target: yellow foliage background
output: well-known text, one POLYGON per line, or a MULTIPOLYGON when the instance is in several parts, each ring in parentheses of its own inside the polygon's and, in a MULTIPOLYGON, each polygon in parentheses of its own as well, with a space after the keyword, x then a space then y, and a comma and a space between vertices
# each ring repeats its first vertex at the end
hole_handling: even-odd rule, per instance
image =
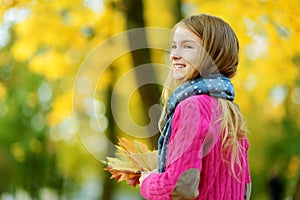
MULTIPOLYGON (((192 0, 183 0, 181 9, 185 17, 199 12, 219 16, 229 23, 236 32, 240 42, 240 53, 241 57, 237 76, 233 79, 237 95, 236 100, 244 114, 250 131, 249 137, 251 146, 250 153, 250 165, 253 173, 254 191, 253 199, 267 199, 268 193, 255 187, 255 184, 266 189, 269 176, 273 171, 279 171, 285 176, 286 190, 286 196, 290 196, 295 186, 295 181, 299 175, 300 162, 299 151, 294 151, 285 158, 281 155, 273 159, 275 163, 270 163, 270 156, 276 156, 268 149, 270 144, 285 140, 288 128, 284 128, 286 120, 293 123, 294 138, 299 138, 300 122, 299 112, 300 96, 300 81, 299 77, 300 61, 300 0, 283 1, 279 0, 230 0, 226 1, 192 0), (262 178, 257 178, 263 172, 268 174, 262 178), (280 162, 287 161, 285 165, 280 162)), ((73 117, 72 103, 74 83, 81 64, 91 51, 108 38, 126 30, 126 17, 122 11, 122 2, 118 0, 98 1, 97 6, 88 6, 87 1, 73 0, 54 1, 5 0, 0 2, 1 6, 0 14, 0 23, 9 27, 10 39, 7 45, 1 48, 0 63, 1 69, 8 65, 13 65, 15 74, 24 69, 40 77, 51 86, 50 108, 43 119, 48 129, 51 140, 48 148, 58 156, 58 168, 66 176, 80 182, 93 175, 102 180, 103 172, 99 173, 101 167, 87 152, 98 152, 97 160, 106 153, 105 146, 100 148, 93 144, 93 138, 89 140, 91 146, 96 149, 90 150, 88 146, 84 150, 81 142, 73 127, 75 123, 69 120, 73 117), (29 11, 19 22, 9 22, 10 17, 16 17, 23 10, 29 11), (87 176, 82 170, 90 170, 87 176), (78 167, 80 161, 86 164, 78 167)), ((173 8, 175 1, 144 0, 144 15, 146 26, 152 27, 171 28, 176 23, 173 8)), ((0 84, 0 110, 10 109, 10 105, 5 103, 11 87, 10 81, 5 79, 3 74, 0 84)), ((125 55, 114 62, 118 78, 131 69, 132 64, 129 55, 125 55)), ((130 105, 130 112, 139 120, 143 114, 140 108, 141 101, 139 95, 133 95, 130 105)), ((10 149, 17 162, 24 162, 25 157, 24 148, 19 142, 13 142, 10 149)), ((107 72, 98 86, 97 90, 100 97, 105 99, 101 94, 106 89, 113 75, 107 72)), ((24 94, 27 100, 27 104, 35 107, 40 104, 38 94, 24 94)), ((153 60, 163 63, 165 59, 165 54, 158 52, 153 52, 153 60)), ((33 151, 39 151, 41 144, 36 140, 31 140, 30 144, 33 151)), ((105 108, 99 107, 104 130, 108 125, 103 113, 105 108)), ((138 191, 130 191, 137 195, 138 191)), ((0 112, 2 118, 6 115, 0 112)))

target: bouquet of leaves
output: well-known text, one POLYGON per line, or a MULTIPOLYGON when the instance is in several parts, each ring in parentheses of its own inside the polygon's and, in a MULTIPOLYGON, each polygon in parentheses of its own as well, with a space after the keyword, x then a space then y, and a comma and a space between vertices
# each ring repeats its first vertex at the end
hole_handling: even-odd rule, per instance
POLYGON ((115 178, 119 182, 123 181, 127 181, 129 185, 134 187, 139 184, 139 179, 141 175, 141 172, 151 171, 158 168, 157 157, 158 155, 157 150, 153 151, 149 150, 146 144, 139 142, 135 140, 128 140, 125 138, 120 138, 117 146, 116 158, 112 157, 106 157, 107 161, 103 162, 108 166, 103 169, 112 174, 111 179, 115 178))

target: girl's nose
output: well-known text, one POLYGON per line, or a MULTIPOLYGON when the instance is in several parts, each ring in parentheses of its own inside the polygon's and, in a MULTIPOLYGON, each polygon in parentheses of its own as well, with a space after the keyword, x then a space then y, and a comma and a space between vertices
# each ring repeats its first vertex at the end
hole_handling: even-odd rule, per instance
POLYGON ((181 57, 179 53, 175 51, 172 51, 170 55, 170 59, 173 60, 180 59, 181 57))

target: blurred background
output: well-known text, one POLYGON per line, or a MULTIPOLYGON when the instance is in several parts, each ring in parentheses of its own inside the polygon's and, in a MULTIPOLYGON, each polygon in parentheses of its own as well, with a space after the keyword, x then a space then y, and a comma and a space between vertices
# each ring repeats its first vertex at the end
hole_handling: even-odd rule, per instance
MULTIPOLYGON (((86 133, 77 133, 72 107, 73 90, 76 77, 82 63, 92 50, 109 38, 126 30, 139 27, 153 27, 170 28, 181 19, 192 14, 205 13, 221 17, 233 27, 240 41, 241 55, 238 74, 233 80, 237 92, 236 100, 245 116, 249 130, 250 150, 249 155, 253 186, 252 195, 253 200, 283 199, 300 200, 300 73, 300 0, 229 0, 225 1, 193 0, 63 0, 0 0, 0 169, 0 200, 25 199, 80 199, 127 200, 142 199, 139 194, 139 189, 109 179, 110 174, 103 170, 104 166, 101 161, 108 155, 113 155, 114 151, 106 140, 91 134, 90 130, 101 132, 114 144, 119 136, 130 137, 116 123, 111 111, 111 98, 115 84, 121 77, 135 67, 147 63, 165 63, 167 55, 164 51, 152 49, 142 49, 120 56, 105 71, 95 91, 95 97, 86 100, 82 112, 89 114, 92 105, 97 105, 97 119, 101 130, 90 122, 88 116, 81 119, 79 115, 80 126, 86 126, 86 133), (89 139, 83 142, 82 135, 89 139)), ((154 84, 147 84, 131 93, 130 100, 127 106, 136 124, 144 125, 149 123, 148 109, 159 102, 161 87, 154 84)), ((152 148, 156 148, 157 134, 144 140, 152 148)), ((149 76, 160 78, 161 73, 157 70, 149 70, 149 76)), ((128 84, 138 84, 141 78, 137 73, 128 84)), ((90 82, 86 79, 85 86, 90 82)))

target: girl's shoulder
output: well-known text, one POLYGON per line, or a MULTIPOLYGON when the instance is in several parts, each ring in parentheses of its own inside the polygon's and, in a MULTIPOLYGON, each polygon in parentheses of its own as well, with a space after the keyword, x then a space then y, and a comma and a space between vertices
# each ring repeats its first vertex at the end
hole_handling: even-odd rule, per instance
POLYGON ((196 105, 200 106, 200 108, 210 107, 214 106, 213 107, 218 105, 218 103, 217 99, 206 94, 200 94, 202 95, 197 95, 191 96, 182 101, 177 106, 184 107, 191 105, 196 105))
POLYGON ((205 94, 200 94, 202 95, 195 95, 187 98, 179 103, 175 111, 176 113, 176 110, 180 110, 182 112, 188 113, 191 115, 200 114, 206 116, 212 116, 210 115, 218 110, 219 110, 220 106, 218 106, 218 100, 215 98, 205 94))

